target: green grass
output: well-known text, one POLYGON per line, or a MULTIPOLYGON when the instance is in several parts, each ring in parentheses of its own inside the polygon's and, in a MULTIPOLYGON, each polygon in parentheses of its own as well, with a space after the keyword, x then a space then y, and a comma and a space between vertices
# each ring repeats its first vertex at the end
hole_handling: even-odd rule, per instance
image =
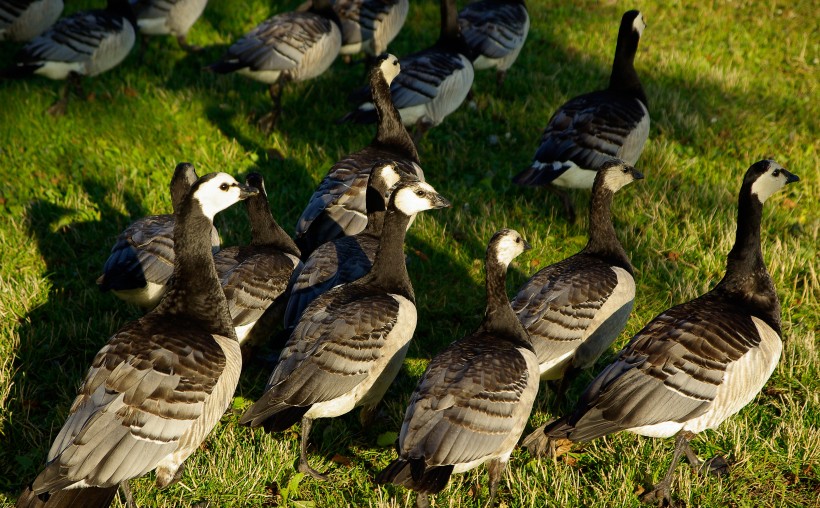
MULTIPOLYGON (((215 76, 201 71, 233 40, 279 8, 264 0, 212 0, 189 38, 208 49, 189 57, 170 39, 152 38, 141 62, 136 51, 119 68, 84 83, 88 101, 72 101, 65 117, 52 119, 43 112, 57 98, 61 85, 41 78, 0 84, 0 503, 13 503, 22 486, 37 474, 91 360, 110 334, 140 314, 93 285, 115 236, 134 218, 171 209, 166 185, 177 161, 192 161, 201 173, 220 170, 242 177, 254 169, 265 175, 274 215, 290 231, 317 182, 337 158, 370 142, 372 127, 332 124, 347 108, 345 94, 362 81, 363 69, 337 61, 324 77, 287 88, 278 132, 266 137, 247 121, 270 107, 264 86, 236 76, 215 76)), ((820 283, 817 248, 820 225, 818 55, 816 4, 800 0, 789 3, 736 1, 646 2, 641 6, 648 23, 635 63, 650 99, 651 136, 637 166, 648 177, 619 193, 614 208, 617 231, 636 268, 637 297, 633 316, 615 346, 621 346, 658 312, 710 289, 720 278, 734 237, 737 192, 745 169, 759 159, 772 157, 803 180, 768 200, 762 227, 763 253, 782 302, 785 347, 780 363, 761 394, 740 413, 693 442, 700 456, 727 455, 733 468, 726 478, 700 478, 681 464, 675 477, 674 496, 687 506, 820 506, 820 381, 818 346, 820 283)), ((455 204, 451 209, 427 213, 416 222, 407 237, 409 271, 418 297, 419 323, 405 368, 386 397, 383 416, 373 428, 362 429, 355 414, 315 423, 310 459, 317 468, 331 468, 331 482, 321 483, 294 473, 299 441, 294 430, 271 436, 236 425, 239 411, 260 394, 271 366, 258 357, 247 364, 233 406, 198 452, 188 460, 182 481, 163 492, 154 488, 152 474, 133 483, 139 506, 184 506, 207 500, 214 506, 407 506, 415 498, 400 487, 375 488, 370 478, 395 455, 391 446, 377 446, 378 437, 398 430, 409 395, 429 358, 477 325, 483 309, 483 252, 492 233, 505 226, 519 230, 535 247, 514 264, 508 289, 512 292, 531 272, 576 252, 585 243, 586 220, 569 225, 559 212, 559 202, 545 192, 514 187, 509 178, 529 163, 550 113, 569 97, 606 85, 620 16, 632 3, 531 1, 532 26, 528 41, 501 92, 495 91, 493 74, 479 73, 475 85, 477 110, 465 106, 428 134, 419 149, 427 179, 455 204)), ((668 466, 673 442, 621 433, 575 448, 568 460, 535 460, 516 450, 499 496, 505 506, 639 506, 635 493, 657 481, 668 466)), ((391 51, 402 56, 437 38, 438 3, 418 0, 391 51)), ((481 469, 454 478, 435 506, 480 506, 487 497, 486 473, 481 469)), ((240 206, 217 218, 224 246, 247 241, 250 235, 240 206)), ((539 395, 530 423, 532 427, 556 415, 546 390, 539 395)), ((8 64, 17 45, 1 43, 0 65, 8 64)), ((569 397, 576 398, 594 372, 576 382, 569 397)), ((585 211, 588 192, 575 193, 576 206, 585 211)), ((69 11, 91 6, 92 1, 75 1, 69 11)))

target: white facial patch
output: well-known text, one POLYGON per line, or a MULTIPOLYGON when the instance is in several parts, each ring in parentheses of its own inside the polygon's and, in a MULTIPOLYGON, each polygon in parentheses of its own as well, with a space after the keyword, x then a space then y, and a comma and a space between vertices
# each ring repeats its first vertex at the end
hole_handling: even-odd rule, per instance
POLYGON ((391 54, 388 54, 386 59, 383 60, 380 65, 380 69, 385 78, 388 85, 390 85, 394 79, 400 72, 400 66, 398 58, 391 54))
POLYGON ((396 194, 395 205, 396 209, 409 216, 433 208, 433 199, 437 194, 434 188, 428 184, 423 182, 417 182, 413 184, 399 189, 396 194))
POLYGON ((607 169, 604 175, 604 187, 612 192, 616 192, 626 185, 634 181, 634 177, 630 171, 624 171, 622 166, 618 165, 607 169))
POLYGON ((240 189, 236 180, 231 176, 225 173, 218 173, 215 177, 204 183, 196 190, 194 197, 200 204, 203 214, 211 220, 212 220, 217 213, 240 201, 240 189))
POLYGON ((525 243, 518 232, 511 230, 509 230, 498 242, 496 249, 496 258, 501 265, 508 266, 512 260, 525 251, 525 243))
POLYGON ((777 164, 771 163, 768 171, 760 176, 752 185, 751 191, 753 195, 757 196, 762 204, 774 193, 786 185, 787 176, 781 171, 783 168, 777 164), (773 175, 777 171, 777 176, 773 175))
POLYGON ((637 32, 640 38, 641 37, 644 29, 645 29, 646 25, 642 14, 640 12, 637 17, 633 21, 633 30, 637 32))

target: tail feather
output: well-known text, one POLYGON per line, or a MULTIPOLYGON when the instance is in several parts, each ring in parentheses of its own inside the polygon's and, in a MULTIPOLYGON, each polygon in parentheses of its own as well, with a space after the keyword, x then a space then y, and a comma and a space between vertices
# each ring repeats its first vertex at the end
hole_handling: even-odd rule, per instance
POLYGON ((110 487, 95 487, 68 489, 61 490, 54 493, 35 494, 28 486, 17 500, 16 508, 69 508, 73 507, 94 508, 106 508, 111 504, 117 493, 118 485, 110 487))
POLYGON ((21 79, 29 77, 43 65, 39 64, 17 64, 6 68, 0 69, 0 79, 21 79))
POLYGON ((240 418, 239 423, 243 425, 247 425, 254 428, 262 426, 268 432, 280 432, 286 430, 299 421, 310 408, 312 406, 292 406, 284 404, 280 402, 272 404, 264 395, 260 399, 249 408, 240 418))
POLYGON ((543 186, 548 185, 565 172, 567 168, 560 167, 556 168, 554 164, 547 164, 534 161, 530 167, 520 172, 513 177, 513 182, 518 185, 527 186, 543 186))
POLYGON ((234 72, 243 68, 248 67, 248 65, 237 60, 232 61, 228 60, 229 61, 221 61, 217 62, 205 67, 205 69, 215 73, 226 74, 234 72))
POLYGON ((423 459, 411 459, 410 461, 400 458, 395 460, 376 476, 376 482, 381 484, 390 483, 403 486, 420 493, 433 494, 440 492, 445 488, 454 469, 454 465, 440 466, 426 468, 423 459))

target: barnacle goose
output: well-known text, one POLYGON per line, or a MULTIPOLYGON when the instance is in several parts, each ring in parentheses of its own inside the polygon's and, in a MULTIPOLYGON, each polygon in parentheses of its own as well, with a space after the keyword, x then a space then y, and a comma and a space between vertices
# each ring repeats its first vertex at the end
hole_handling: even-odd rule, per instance
POLYGON ((340 416, 361 405, 365 414, 376 406, 399 371, 416 326, 416 312, 414 292, 406 270, 403 248, 404 236, 411 215, 422 211, 450 206, 428 183, 416 181, 399 182, 391 195, 384 222, 382 237, 373 267, 368 275, 354 282, 336 287, 314 300, 306 310, 282 352, 263 396, 246 411, 239 422, 254 427, 263 426, 268 431, 283 431, 301 419, 301 440, 299 470, 319 479, 325 478, 307 463, 306 450, 313 419, 340 416))
POLYGON ((473 64, 475 70, 497 68, 497 85, 501 86, 508 70, 516 60, 525 42, 529 29, 530 22, 526 5, 524 0, 479 0, 469 4, 458 13, 458 20, 461 32, 466 42, 472 49, 474 57, 473 64))
POLYGON ((67 419, 49 451, 45 468, 19 498, 17 507, 40 506, 109 506, 119 484, 155 469, 157 487, 166 487, 181 475, 183 462, 196 450, 223 414, 232 398, 241 371, 241 355, 224 296, 214 268, 209 239, 214 214, 257 191, 241 185, 226 173, 213 173, 199 178, 176 213, 174 285, 156 309, 120 329, 96 355, 67 419))
POLYGON ((340 55, 352 55, 364 51, 369 57, 375 57, 385 53, 390 42, 396 37, 403 26, 409 10, 409 0, 337 0, 334 5, 334 9, 337 13, 341 21, 342 35, 342 46, 340 50, 340 55))
MULTIPOLYGON (((96 282, 101 291, 110 291, 122 300, 147 309, 154 308, 167 290, 174 268, 174 232, 176 218, 174 214, 148 216, 137 220, 127 227, 117 238, 103 269, 103 273, 96 282)), ((197 179, 197 175, 193 165, 189 163, 179 163, 176 168, 170 184, 171 197, 173 210, 177 212, 190 188, 197 179)), ((217 230, 211 227, 211 245, 214 252, 219 249, 220 241, 217 230)))
MULTIPOLYGON (((133 47, 135 39, 135 19, 128 0, 109 0, 105 10, 81 11, 62 19, 22 48, 15 58, 16 63, 0 72, 0 77, 11 78, 23 78, 34 74, 57 80, 69 79, 73 88, 79 88, 80 76, 93 76, 109 70, 123 61, 133 47)), ((49 112, 56 115, 64 114, 70 88, 66 85, 59 100, 49 108, 49 112)))
MULTIPOLYGON (((430 128, 439 124, 462 104, 472 85, 474 77, 471 52, 459 30, 455 0, 441 0, 441 32, 438 41, 431 47, 400 59, 402 73, 391 83, 391 93, 393 102, 400 112, 404 125, 416 127, 415 137, 420 138, 430 128)), ((374 103, 368 101, 368 88, 363 88, 350 95, 355 102, 362 102, 358 107, 340 120, 361 123, 374 123, 377 119, 374 103)))
POLYGON ((376 136, 368 146, 341 159, 332 166, 312 196, 297 223, 295 237, 303 256, 307 256, 320 245, 339 237, 356 234, 364 229, 367 222, 365 201, 366 189, 371 168, 381 160, 391 160, 399 171, 415 176, 424 182, 424 178, 415 144, 402 123, 398 112, 391 99, 389 85, 401 71, 397 57, 388 54, 379 58, 377 64, 370 72, 371 88, 378 118, 378 126, 376 136))
MULTIPOLYGON (((676 437, 675 449, 671 464, 664 478, 644 497, 644 501, 664 501, 671 504, 671 479, 682 452, 694 468, 702 465, 688 443, 698 432, 715 428, 754 399, 774 370, 782 351, 781 310, 772 280, 766 269, 760 246, 760 226, 763 204, 769 196, 787 184, 800 180, 772 160, 762 160, 752 165, 745 174, 739 196, 736 242, 729 253, 725 276, 711 291, 693 300, 670 308, 649 322, 589 385, 573 413, 536 430, 523 443, 537 453, 543 452, 550 439, 567 439, 573 442, 583 442, 623 430, 650 437, 676 437)), ((717 456, 706 464, 711 468, 726 461, 717 456)))
MULTIPOLYGON (((513 181, 520 185, 537 186, 550 185, 567 188, 592 188, 596 170, 610 158, 619 158, 631 165, 635 164, 641 153, 649 132, 650 121, 647 98, 634 67, 634 59, 640 38, 646 25, 640 11, 632 10, 624 14, 621 21, 609 85, 606 89, 578 96, 563 104, 553 115, 543 133, 540 146, 536 152, 531 166, 514 177, 513 181)), ((574 211, 567 195, 556 190, 562 198, 565 209, 570 218, 574 220, 574 211)))
POLYGON ((63 10, 63 0, 0 0, 0 40, 27 41, 40 34, 56 22, 63 10))
POLYGON ((559 399, 563 394, 563 389, 577 371, 591 367, 623 330, 634 303, 635 289, 633 270, 628 256, 616 236, 611 217, 611 206, 614 194, 624 186, 643 176, 632 167, 617 159, 604 163, 596 175, 591 198, 588 243, 579 253, 538 271, 522 286, 512 303, 512 308, 529 334, 539 360, 541 380, 562 380, 558 390, 559 399))
POLYGON ((245 201, 252 232, 252 240, 249 246, 224 248, 214 255, 215 266, 228 303, 229 310, 239 342, 243 344, 252 334, 262 336, 271 332, 270 327, 281 318, 285 303, 285 294, 292 273, 301 266, 300 253, 294 242, 276 222, 271 214, 263 178, 259 173, 250 173, 246 179, 246 185, 256 189, 259 193, 245 201), (252 332, 263 327, 258 334, 252 332))
POLYGON ((317 77, 327 70, 338 55, 342 40, 339 19, 332 7, 331 0, 314 0, 307 12, 289 12, 276 15, 261 23, 231 46, 220 61, 209 66, 210 71, 221 73, 237 72, 242 75, 269 85, 269 93, 275 108, 259 120, 259 125, 266 131, 273 130, 281 110, 281 88, 286 81, 299 82, 317 77))
POLYGON ((137 25, 143 35, 173 35, 177 40, 180 47, 187 51, 195 51, 201 48, 187 44, 187 33, 202 14, 209 0, 131 0, 136 14, 137 25))
POLYGON ((492 237, 486 253, 486 308, 483 321, 474 333, 455 342, 433 359, 417 385, 405 414, 398 442, 398 457, 377 476, 377 483, 394 483, 418 491, 417 506, 427 506, 426 495, 440 492, 447 485, 451 474, 465 472, 487 462, 490 479, 490 498, 486 506, 492 506, 499 481, 511 454, 526 425, 538 388, 538 361, 528 336, 511 309, 505 288, 507 267, 514 258, 530 248, 517 231, 503 228, 492 237))

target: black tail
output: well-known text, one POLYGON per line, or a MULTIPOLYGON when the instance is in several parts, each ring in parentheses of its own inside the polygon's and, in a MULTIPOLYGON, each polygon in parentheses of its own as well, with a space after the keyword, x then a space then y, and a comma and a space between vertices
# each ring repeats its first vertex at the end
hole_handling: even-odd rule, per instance
POLYGON ((422 459, 412 459, 408 461, 400 458, 395 460, 376 476, 376 482, 381 484, 390 483, 403 486, 420 493, 433 494, 440 492, 445 488, 454 469, 453 465, 426 468, 422 459))
POLYGON ((217 73, 225 74, 233 72, 243 68, 248 67, 248 65, 239 61, 220 61, 205 67, 205 69, 212 72, 217 73))
POLYGON ((33 492, 30 487, 26 488, 17 501, 16 508, 70 508, 74 507, 93 508, 106 508, 111 504, 117 493, 118 485, 110 487, 92 487, 61 490, 51 494, 46 493, 38 495, 33 492))
POLYGON ((339 124, 350 122, 361 124, 367 124, 376 123, 378 119, 376 111, 371 105, 370 104, 371 109, 363 110, 360 107, 354 110, 337 120, 336 123, 339 124))
POLYGON ((264 395, 240 417, 239 423, 243 425, 247 425, 255 428, 261 426, 268 432, 282 432, 301 420, 304 415, 312 406, 290 406, 280 402, 271 404, 264 395))
POLYGON ((512 178, 513 183, 523 186, 544 186, 549 184, 564 172, 562 171, 557 171, 550 167, 538 167, 534 165, 520 172, 512 178))
POLYGON ((35 71, 43 66, 39 64, 20 64, 0 69, 0 79, 20 79, 29 77, 34 74, 35 71))

